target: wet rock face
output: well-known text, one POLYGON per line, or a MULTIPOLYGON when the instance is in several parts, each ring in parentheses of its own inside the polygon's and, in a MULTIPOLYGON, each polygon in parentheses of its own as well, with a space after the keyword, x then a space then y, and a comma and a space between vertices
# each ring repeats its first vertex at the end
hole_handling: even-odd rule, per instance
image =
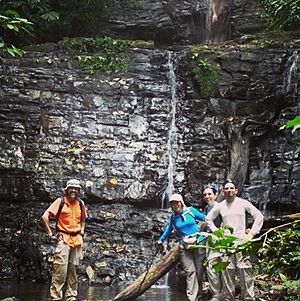
POLYGON ((83 196, 87 202, 126 203, 159 208, 167 204, 166 190, 171 186, 183 193, 187 202, 200 206, 202 191, 205 185, 215 183, 220 186, 228 174, 230 165, 231 143, 237 132, 241 132, 240 145, 243 145, 243 134, 250 138, 250 153, 243 193, 266 213, 282 213, 296 210, 299 204, 298 161, 299 150, 295 147, 298 131, 291 135, 290 131, 278 132, 277 128, 296 115, 299 105, 297 83, 299 79, 292 60, 297 60, 298 45, 286 50, 284 44, 267 48, 225 47, 207 51, 206 55, 217 63, 220 69, 219 91, 213 97, 205 98, 201 96, 201 91, 192 78, 185 50, 173 51, 146 49, 136 49, 131 51, 129 69, 127 74, 101 74, 94 76, 82 72, 56 47, 48 54, 41 52, 29 52, 21 59, 3 58, 1 73, 2 98, 0 127, 1 131, 0 192, 1 199, 15 202, 52 200, 61 194, 67 180, 74 177, 82 180, 86 187, 83 196))
POLYGON ((92 188, 85 191, 88 196, 98 195, 96 200, 143 203, 152 207, 161 207, 160 200, 166 181, 168 165, 167 139, 171 120, 172 93, 171 89, 175 84, 179 91, 184 83, 179 79, 174 83, 170 83, 169 72, 175 68, 171 65, 171 52, 143 49, 132 51, 129 69, 127 75, 122 74, 91 76, 66 65, 64 56, 60 56, 53 52, 49 56, 42 53, 29 53, 20 60, 3 59, 2 86, 3 105, 0 113, 6 116, 1 122, 2 133, 1 168, 2 172, 1 193, 4 198, 21 201, 28 200, 48 200, 57 196, 70 176, 94 182, 92 188))
MULTIPOLYGON (((166 210, 138 209, 130 205, 114 204, 116 205, 88 205, 89 216, 86 227, 84 251, 84 258, 78 269, 79 283, 89 283, 97 285, 111 286, 115 289, 117 285, 132 282, 134 278, 145 270, 154 259, 155 251, 155 243, 168 220, 169 214, 166 210)), ((1 263, 0 279, 50 281, 54 247, 53 243, 46 237, 41 222, 41 216, 49 204, 29 203, 16 205, 1 203, 0 207, 3 214, 2 222, 6 224, 1 230, 1 247, 0 251, 1 263)), ((53 232, 55 227, 54 221, 52 221, 53 232)))
POLYGON ((231 166, 232 140, 238 140, 240 146, 250 140, 248 164, 242 196, 248 198, 267 215, 288 213, 299 210, 299 132, 277 131, 278 127, 299 113, 299 45, 294 44, 287 49, 283 42, 267 47, 226 46, 209 49, 204 54, 219 65, 221 75, 218 88, 214 96, 206 97, 193 79, 185 50, 133 49, 130 54, 129 72, 125 74, 100 74, 93 76, 80 71, 55 44, 50 52, 30 51, 20 59, 2 58, 1 73, 0 144, 0 198, 2 207, 0 256, 2 260, 1 278, 49 279, 50 265, 49 243, 44 236, 39 220, 47 206, 41 202, 49 202, 61 194, 66 181, 71 178, 81 179, 86 185, 83 196, 90 210, 86 240, 88 245, 84 262, 80 269, 80 279, 106 285, 131 280, 142 271, 151 260, 153 238, 158 236, 162 225, 168 221, 158 208, 166 205, 165 193, 172 178, 175 189, 183 194, 186 202, 200 207, 203 187, 214 183, 220 186, 227 176, 231 166))
POLYGON ((220 42, 225 41, 233 37, 238 37, 244 34, 260 32, 265 26, 260 13, 260 3, 256 0, 247 1, 243 0, 214 0, 210 1, 204 0, 200 1, 191 0, 185 1, 179 0, 157 1, 144 0, 137 2, 133 9, 120 6, 104 30, 105 34, 117 37, 124 37, 128 39, 136 39, 153 40, 158 45, 183 44, 191 44, 209 42, 220 42))

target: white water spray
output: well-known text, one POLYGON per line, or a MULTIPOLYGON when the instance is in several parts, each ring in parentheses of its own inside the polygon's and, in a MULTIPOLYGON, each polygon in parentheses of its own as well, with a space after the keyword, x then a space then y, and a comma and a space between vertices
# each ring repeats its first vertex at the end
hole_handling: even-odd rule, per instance
POLYGON ((297 93, 298 83, 300 80, 300 59, 298 54, 295 50, 292 55, 289 58, 287 62, 287 68, 284 79, 284 86, 285 92, 292 92, 297 93))
POLYGON ((175 169, 175 161, 177 154, 178 145, 177 144, 177 129, 175 121, 176 121, 176 108, 178 100, 177 97, 177 82, 172 59, 172 54, 169 50, 168 55, 168 61, 166 65, 168 70, 167 73, 171 90, 171 120, 168 134, 167 147, 168 169, 167 177, 168 183, 167 187, 162 197, 162 208, 166 207, 166 202, 174 191, 174 184, 173 180, 175 169))

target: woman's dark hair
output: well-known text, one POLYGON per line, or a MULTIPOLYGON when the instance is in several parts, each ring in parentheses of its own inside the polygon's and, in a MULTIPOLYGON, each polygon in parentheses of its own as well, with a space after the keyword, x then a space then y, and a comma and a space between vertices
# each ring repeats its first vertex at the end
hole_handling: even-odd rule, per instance
POLYGON ((217 189, 213 186, 207 186, 207 188, 206 186, 204 190, 207 189, 211 189, 212 190, 214 195, 218 194, 217 193, 217 189))

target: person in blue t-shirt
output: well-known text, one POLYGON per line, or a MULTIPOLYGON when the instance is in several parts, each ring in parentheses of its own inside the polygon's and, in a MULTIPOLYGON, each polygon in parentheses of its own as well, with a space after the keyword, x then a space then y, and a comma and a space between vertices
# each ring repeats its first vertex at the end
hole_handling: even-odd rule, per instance
POLYGON ((180 253, 181 262, 186 276, 186 293, 189 301, 198 301, 202 293, 203 263, 205 256, 205 248, 193 248, 188 246, 199 244, 205 244, 205 240, 203 236, 201 236, 199 232, 198 223, 205 221, 205 215, 201 213, 195 208, 186 206, 181 195, 179 194, 173 194, 170 199, 169 202, 171 206, 172 212, 169 223, 160 237, 157 244, 162 244, 170 235, 174 231, 176 231, 179 237, 180 253))

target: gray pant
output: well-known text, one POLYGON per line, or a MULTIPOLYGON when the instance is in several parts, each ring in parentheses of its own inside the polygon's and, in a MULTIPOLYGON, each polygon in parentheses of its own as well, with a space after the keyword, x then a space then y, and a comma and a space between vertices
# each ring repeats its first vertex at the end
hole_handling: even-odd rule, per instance
POLYGON ((60 240, 57 245, 54 254, 52 277, 50 289, 50 295, 52 300, 63 300, 63 294, 62 289, 66 281, 67 284, 65 296, 65 301, 72 301, 77 299, 77 280, 76 267, 79 263, 80 259, 82 259, 82 246, 72 248, 60 240))
POLYGON ((222 281, 221 272, 218 273, 214 271, 213 266, 214 265, 221 261, 221 254, 212 250, 208 250, 207 255, 208 264, 207 267, 207 276, 209 284, 209 289, 213 297, 209 300, 212 301, 223 301, 222 296, 222 281))
POLYGON ((223 301, 235 301, 235 277, 237 272, 240 279, 241 291, 241 296, 243 301, 255 301, 254 292, 254 279, 252 273, 252 265, 249 258, 243 257, 241 252, 230 255, 230 256, 222 260, 229 260, 229 265, 222 271, 223 289, 223 301))
POLYGON ((186 291, 187 297, 189 301, 198 301, 200 296, 202 295, 202 284, 204 268, 203 264, 205 257, 205 248, 198 248, 186 249, 182 246, 180 249, 180 256, 183 268, 185 273, 186 279, 186 291))

